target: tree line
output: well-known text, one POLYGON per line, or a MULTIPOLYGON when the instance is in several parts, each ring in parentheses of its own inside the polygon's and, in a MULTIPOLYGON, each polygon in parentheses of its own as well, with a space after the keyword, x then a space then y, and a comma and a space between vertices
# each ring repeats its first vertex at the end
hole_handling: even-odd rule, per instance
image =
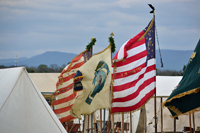
MULTIPOLYGON (((59 66, 56 64, 51 64, 50 66, 44 65, 46 64, 42 64, 37 67, 34 67, 22 66, 25 67, 28 73, 61 73, 63 69, 67 66, 66 64, 61 65, 63 66, 59 66)), ((164 70, 156 69, 156 75, 159 76, 183 76, 185 68, 187 67, 184 65, 182 70, 178 71, 174 70, 164 70)), ((17 66, 11 66, 7 67, 7 66, 2 65, 1 64, 0 69, 6 68, 10 68, 15 67, 17 66)), ((69 64, 71 62, 67 63, 69 64)))
POLYGON ((186 68, 186 65, 184 65, 182 70, 178 71, 174 70, 164 70, 156 69, 156 75, 159 76, 183 76, 184 72, 186 68))
MULTIPOLYGON (((36 67, 31 66, 31 67, 25 65, 19 66, 16 67, 25 67, 28 73, 61 73, 63 69, 68 65, 64 64, 61 66, 56 65, 58 64, 51 64, 50 66, 44 65, 46 64, 42 64, 37 67, 36 67)), ((8 66, 10 67, 2 65, 1 64, 0 69, 7 68, 12 68, 17 66, 8 66)))

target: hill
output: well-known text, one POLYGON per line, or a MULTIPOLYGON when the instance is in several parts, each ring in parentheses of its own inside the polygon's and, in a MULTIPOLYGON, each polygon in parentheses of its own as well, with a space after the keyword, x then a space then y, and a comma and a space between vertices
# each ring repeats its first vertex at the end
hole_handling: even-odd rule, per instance
MULTIPOLYGON (((31 67, 32 66, 36 67, 42 64, 44 64, 48 66, 50 66, 52 64, 57 64, 58 66, 67 65, 69 61, 70 63, 71 61, 76 55, 77 54, 68 53, 53 51, 48 51, 44 53, 39 55, 34 56, 30 58, 18 58, 17 61, 17 66, 27 66, 31 67)), ((13 66, 15 65, 15 61, 16 59, 14 58, 12 59, 0 59, 0 65, 9 66, 13 66)))
POLYGON ((165 67, 161 68, 161 67, 159 51, 157 49, 156 52, 156 67, 157 69, 166 70, 174 70, 178 71, 182 70, 184 65, 188 65, 187 64, 193 52, 193 50, 188 50, 184 51, 180 50, 161 50, 161 54, 163 63, 164 64, 163 66, 165 67))
MULTIPOLYGON (((59 66, 67 65, 76 55, 77 54, 68 53, 53 51, 49 51, 42 54, 34 56, 30 58, 22 57, 24 58, 18 58, 17 66, 26 66, 30 67, 32 66, 36 67, 42 64, 49 66, 52 64, 56 64, 59 66)), ((161 68, 160 57, 159 52, 160 51, 156 50, 156 60, 157 68, 163 70, 174 70, 179 71, 183 69, 183 66, 187 64, 191 55, 193 51, 194 50, 188 50, 184 51, 178 50, 161 50, 161 54, 164 66, 165 67, 161 68)), ((9 66, 14 66, 15 64, 15 58, 11 58, 13 59, 0 59, 0 65, 9 66)))

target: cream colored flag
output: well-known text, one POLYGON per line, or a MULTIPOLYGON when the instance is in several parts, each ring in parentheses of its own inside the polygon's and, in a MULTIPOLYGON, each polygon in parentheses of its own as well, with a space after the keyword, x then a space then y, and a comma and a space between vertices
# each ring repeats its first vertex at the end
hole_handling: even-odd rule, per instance
POLYGON ((81 114, 90 114, 95 111, 99 109, 110 108, 111 102, 110 88, 111 80, 111 46, 109 45, 106 49, 101 52, 94 55, 82 66, 78 69, 77 73, 74 78, 78 83, 76 84, 75 82, 74 87, 76 91, 76 87, 80 87, 80 85, 83 89, 82 94, 78 96, 75 100, 74 104, 71 109, 70 112, 72 116, 76 117, 81 118, 81 114))

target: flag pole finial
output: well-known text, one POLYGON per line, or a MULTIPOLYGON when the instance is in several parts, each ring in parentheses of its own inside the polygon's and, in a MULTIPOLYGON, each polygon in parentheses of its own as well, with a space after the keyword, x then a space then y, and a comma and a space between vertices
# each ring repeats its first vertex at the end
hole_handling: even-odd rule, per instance
POLYGON ((114 35, 113 31, 110 35, 112 38, 114 35))
POLYGON ((149 12, 152 13, 155 15, 155 10, 154 5, 153 7, 150 3, 149 5, 148 3, 149 7, 153 10, 149 12))

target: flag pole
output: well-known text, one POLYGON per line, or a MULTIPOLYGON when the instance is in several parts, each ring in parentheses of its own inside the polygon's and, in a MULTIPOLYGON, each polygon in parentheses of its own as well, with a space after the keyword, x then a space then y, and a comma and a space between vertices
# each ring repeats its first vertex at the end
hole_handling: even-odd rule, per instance
POLYGON ((121 131, 122 129, 122 133, 124 133, 124 112, 122 112, 122 128, 121 131))
POLYGON ((111 126, 111 110, 109 110, 109 116, 108 123, 108 127, 107 131, 110 132, 111 126))
POLYGON ((163 133, 163 113, 162 100, 162 96, 161 98, 161 133, 163 133))
MULTIPOLYGON (((96 39, 92 37, 91 40, 91 41, 86 47, 86 48, 89 52, 91 49, 91 54, 93 54, 93 45, 95 44, 96 40, 96 39)), ((94 121, 95 117, 94 119, 94 113, 92 113, 91 116, 91 133, 93 133, 93 127, 94 121)), ((89 124, 89 117, 88 119, 88 126, 89 124)), ((88 117, 90 116, 89 114, 88 117)), ((87 128, 89 129, 89 127, 87 128)), ((95 132, 96 133, 96 129, 95 132)), ((94 128, 95 130, 95 127, 94 128)), ((90 130, 88 130, 88 131, 89 131, 90 130)))
POLYGON ((114 114, 112 114, 112 129, 113 133, 114 133, 114 114))
POLYGON ((86 119, 86 115, 84 115, 84 117, 82 127, 82 132, 84 132, 86 128, 85 127, 86 123, 85 125, 86 119))
MULTIPOLYGON (((155 133, 157 133, 157 121, 156 108, 156 89, 155 87, 155 91, 154 102, 154 107, 155 121, 155 133)), ((154 17, 155 17, 155 13, 153 8, 154 17)), ((155 81, 156 83, 156 78, 155 81)), ((154 21, 155 23, 155 20, 154 21)), ((156 73, 156 72, 155 71, 155 73, 156 73)))
MULTIPOLYGON (((113 35, 114 37, 113 31, 110 35, 109 39, 111 47, 111 65, 112 63, 112 53, 115 52, 115 47, 116 49, 115 45, 113 35)), ((111 91, 111 107, 109 114, 110 116, 112 112, 111 108, 112 109, 112 105, 113 93, 113 82, 114 78, 112 78, 111 81, 110 89, 111 91)), ((111 123, 112 123, 112 128, 111 128, 113 133, 114 133, 114 114, 112 114, 112 120, 110 121, 112 121, 110 124, 111 127, 111 123)), ((114 68, 113 70, 113 75, 114 73, 114 68)), ((110 133, 110 130, 109 131, 110 133)))
POLYGON ((102 109, 100 109, 100 133, 102 133, 102 109))
POLYGON ((194 112, 192 113, 193 119, 193 123, 194 133, 195 131, 195 119, 194 112))
POLYGON ((190 129, 190 133, 192 133, 191 120, 191 113, 189 113, 189 121, 190 129))
MULTIPOLYGON (((112 121, 110 124, 111 125, 112 122, 112 124, 112 128, 111 128, 113 131, 113 133, 114 133, 114 118, 114 114, 112 114, 112 121)), ((113 93, 112 89, 113 91, 113 86, 111 81, 110 89, 111 91, 111 99, 112 97, 113 93)), ((112 47, 111 49, 111 65, 112 63, 112 47)), ((109 117, 110 119, 111 112, 111 108, 109 111, 109 117)), ((113 32, 109 35, 112 37, 114 36, 113 32)), ((112 81, 112 79, 110 80, 112 81)), ((112 102, 110 103, 112 104, 112 102)), ((112 106, 113 105, 111 105, 111 106, 112 106)), ((110 133, 110 130, 109 131, 110 133)))
POLYGON ((87 133, 89 133, 89 122, 90 120, 89 119, 90 115, 86 115, 88 116, 88 122, 87 127, 88 125, 87 130, 88 128, 87 133))
MULTIPOLYGON (((155 133, 157 133, 157 122, 156 109, 156 88, 155 90, 154 103, 154 110, 155 124, 155 133)), ((153 7, 150 3, 149 5, 148 3, 149 7, 153 10, 149 12, 152 13, 153 13, 154 19, 155 17, 155 10, 154 5, 153 7)), ((155 18, 154 21, 155 23, 155 18)), ((155 32, 155 29, 154 30, 155 32)), ((154 32, 154 34, 155 34, 155 33, 154 32)), ((155 79, 155 81, 156 81, 156 80, 155 79)))
POLYGON ((93 123, 94 129, 94 133, 96 133, 96 127, 95 122, 96 124, 95 120, 95 116, 93 111, 92 116, 93 114, 93 123))
POLYGON ((176 133, 176 117, 174 117, 174 133, 176 133))
POLYGON ((93 114, 89 114, 91 115, 91 133, 93 133, 93 114))
POLYGON ((130 110, 130 133, 132 133, 132 112, 130 110))
POLYGON ((157 133, 157 121, 156 108, 156 93, 155 91, 154 100, 154 112, 155 124, 155 133, 157 133))
POLYGON ((106 112, 104 108, 104 119, 103 124, 104 122, 103 126, 104 124, 103 133, 105 133, 105 114, 106 112))

